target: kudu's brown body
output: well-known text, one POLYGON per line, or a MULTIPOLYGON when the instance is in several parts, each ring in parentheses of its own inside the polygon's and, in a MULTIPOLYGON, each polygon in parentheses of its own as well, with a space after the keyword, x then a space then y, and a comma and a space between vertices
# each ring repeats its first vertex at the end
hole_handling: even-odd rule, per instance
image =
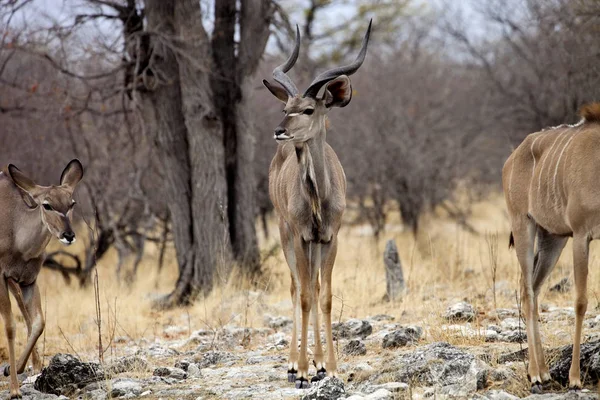
POLYGON ((297 59, 300 43, 299 30, 296 36, 296 46, 292 55, 285 64, 275 69, 274 78, 284 89, 264 81, 268 89, 285 104, 283 121, 275 130, 275 138, 279 143, 276 154, 271 163, 269 175, 269 193, 279 219, 279 228, 284 254, 291 271, 291 292, 294 309, 293 327, 288 370, 288 381, 295 382, 297 388, 309 387, 308 378, 307 334, 311 311, 314 330, 314 361, 317 371, 313 381, 323 378, 326 374, 334 377, 337 370, 331 326, 332 292, 332 272, 337 250, 338 241, 337 237, 345 207, 346 181, 342 166, 336 154, 326 142, 327 114, 332 107, 343 107, 351 101, 352 89, 348 76, 358 70, 365 57, 371 25, 369 25, 360 54, 353 64, 325 72, 317 77, 303 95, 299 95, 295 86, 285 74, 293 65, 297 59), (321 343, 318 309, 319 303, 323 316, 327 346, 327 361, 325 361, 321 343), (300 352, 297 346, 298 324, 300 324, 300 352), (317 95, 323 87, 323 95, 317 95))
POLYGON ((587 307, 587 283, 589 242, 600 237, 600 186, 597 181, 600 176, 600 104, 593 104, 583 108, 581 113, 582 119, 577 125, 563 125, 529 135, 507 160, 503 169, 503 185, 517 257, 522 271, 522 304, 526 319, 529 360, 529 374, 534 392, 541 390, 541 383, 551 379, 544 357, 538 325, 538 309, 537 298, 542 284, 555 265, 569 237, 573 237, 573 260, 575 291, 575 326, 572 361, 569 377, 570 387, 581 388, 580 367, 580 346, 582 323, 587 307), (534 244, 537 237, 537 248, 534 256, 534 244))
POLYGON ((10 394, 12 399, 20 397, 17 373, 22 373, 31 353, 34 369, 40 371, 41 361, 34 345, 44 329, 44 321, 42 312, 40 295, 36 280, 45 256, 44 251, 52 236, 56 236, 62 243, 69 244, 76 240, 70 224, 73 205, 72 194, 75 186, 83 174, 83 168, 78 160, 72 160, 62 173, 60 186, 41 187, 37 185, 11 164, 0 172, 0 313, 3 317, 8 344, 9 366, 4 369, 4 376, 10 375, 10 394), (17 361, 14 349, 15 325, 12 315, 9 291, 13 294, 24 317, 28 331, 28 339, 24 350, 17 361))

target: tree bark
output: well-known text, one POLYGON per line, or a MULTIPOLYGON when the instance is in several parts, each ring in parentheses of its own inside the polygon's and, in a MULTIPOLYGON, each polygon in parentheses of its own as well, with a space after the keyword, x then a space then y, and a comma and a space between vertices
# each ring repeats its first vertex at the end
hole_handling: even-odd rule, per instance
POLYGON ((163 167, 179 270, 179 277, 174 291, 156 304, 165 307, 189 303, 200 293, 207 293, 212 289, 215 274, 220 266, 226 267, 223 275, 228 274, 232 259, 236 259, 246 275, 256 276, 260 274, 260 261, 255 226, 256 215, 254 175, 251 166, 253 162, 253 134, 247 113, 247 104, 242 92, 250 89, 246 79, 256 70, 268 38, 273 6, 270 0, 241 0, 239 11, 237 0, 216 0, 215 5, 215 25, 211 39, 203 28, 200 3, 193 0, 144 0, 146 27, 131 23, 131 13, 138 13, 130 0, 126 11, 121 11, 127 51, 137 61, 135 70, 128 72, 135 77, 126 79, 138 96, 146 133, 152 136, 163 167), (239 17, 240 42, 236 44, 235 35, 239 17))
POLYGON ((248 99, 247 94, 251 89, 247 78, 255 72, 265 47, 270 33, 269 28, 273 12, 273 6, 270 0, 241 0, 239 14, 240 40, 237 57, 235 53, 236 45, 234 38, 237 14, 236 0, 220 0, 215 3, 215 26, 211 43, 213 53, 214 73, 212 83, 214 107, 222 123, 225 154, 224 163, 227 186, 227 214, 229 222, 229 233, 233 254, 245 275, 252 279, 260 275, 260 257, 257 243, 255 222, 257 217, 255 173, 252 169, 254 156, 254 131, 248 111, 248 99))
POLYGON ((145 11, 148 23, 147 30, 151 33, 152 58, 149 66, 157 86, 152 90, 139 92, 144 101, 143 111, 146 123, 157 123, 155 141, 165 172, 165 182, 179 269, 179 275, 174 291, 156 303, 161 308, 191 303, 199 293, 209 293, 213 286, 215 268, 227 251, 226 239, 222 233, 227 226, 227 220, 222 211, 222 204, 226 198, 221 161, 223 156, 219 123, 208 106, 210 94, 206 80, 209 67, 205 63, 207 50, 202 36, 200 6, 192 1, 166 2, 162 0, 145 0, 145 11), (177 34, 182 41, 174 40, 177 34))

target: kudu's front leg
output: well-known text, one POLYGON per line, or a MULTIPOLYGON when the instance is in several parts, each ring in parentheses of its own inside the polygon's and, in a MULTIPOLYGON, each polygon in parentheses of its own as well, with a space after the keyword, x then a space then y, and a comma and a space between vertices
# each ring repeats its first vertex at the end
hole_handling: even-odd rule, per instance
POLYGON ((32 357, 33 367, 34 371, 39 372, 42 366, 40 358, 36 348, 36 343, 44 329, 45 325, 41 304, 41 298, 37 284, 35 283, 23 287, 13 280, 9 280, 9 288, 15 298, 24 317, 28 331, 28 339, 24 350, 17 362, 17 373, 22 373, 25 369, 30 353, 32 357))
POLYGON ((14 349, 15 329, 15 323, 12 315, 11 304, 7 284, 6 278, 0 279, 0 314, 2 315, 5 325, 5 330, 8 343, 9 360, 8 375, 6 369, 3 371, 5 376, 10 375, 10 398, 21 398, 21 394, 19 388, 19 384, 17 378, 15 353, 14 349))
POLYGON ((312 383, 323 379, 326 375, 323 350, 321 340, 319 317, 319 297, 320 291, 319 276, 319 272, 321 265, 321 244, 313 243, 309 246, 309 251, 311 259, 311 285, 313 294, 311 311, 312 315, 312 320, 314 332, 314 346, 313 350, 314 364, 317 370, 316 374, 311 380, 312 383))
POLYGON ((299 295, 301 314, 301 337, 300 352, 298 362, 298 371, 295 384, 296 388, 309 388, 308 371, 308 358, 307 353, 308 329, 313 298, 311 282, 309 248, 309 244, 300 237, 294 238, 294 247, 296 258, 298 278, 300 288, 299 295))

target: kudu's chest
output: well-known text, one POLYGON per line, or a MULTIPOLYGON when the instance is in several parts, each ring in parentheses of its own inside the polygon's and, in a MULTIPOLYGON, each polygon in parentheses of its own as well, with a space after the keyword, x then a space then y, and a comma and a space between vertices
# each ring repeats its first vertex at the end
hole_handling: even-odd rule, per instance
POLYGON ((284 219, 291 228, 306 241, 325 243, 330 242, 332 237, 339 229, 342 215, 345 209, 345 179, 341 165, 337 159, 327 160, 323 168, 307 172, 312 166, 303 166, 295 156, 291 155, 279 168, 272 169, 270 176, 270 192, 272 201, 279 216, 284 219))

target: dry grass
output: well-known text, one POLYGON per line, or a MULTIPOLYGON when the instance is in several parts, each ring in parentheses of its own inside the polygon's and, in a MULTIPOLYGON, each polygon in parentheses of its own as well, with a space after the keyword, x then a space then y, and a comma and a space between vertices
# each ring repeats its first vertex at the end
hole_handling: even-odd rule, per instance
MULTIPOLYGON (((458 345, 483 345, 483 338, 467 336, 441 328, 441 316, 448 305, 457 300, 468 300, 478 309, 480 316, 470 327, 474 328, 494 321, 485 319, 494 307, 489 251, 486 233, 498 234, 498 249, 496 257, 497 307, 515 307, 519 270, 514 252, 508 250, 508 226, 503 199, 499 195, 476 206, 470 222, 482 235, 476 236, 469 234, 452 221, 442 216, 429 217, 424 225, 421 236, 415 241, 410 233, 402 231, 398 215, 392 215, 392 223, 384 237, 396 239, 409 291, 403 301, 394 304, 381 302, 385 292, 385 275, 382 255, 386 241, 376 243, 365 232, 365 227, 345 225, 340 232, 340 245, 334 273, 334 318, 363 317, 383 313, 395 316, 397 322, 418 324, 426 328, 426 341, 445 340, 458 345)), ((153 295, 166 293, 173 287, 177 274, 173 251, 171 249, 161 276, 157 278, 156 249, 150 248, 144 256, 137 281, 131 288, 120 284, 115 277, 116 254, 112 251, 98 265, 103 338, 107 357, 120 355, 124 351, 117 345, 110 345, 112 337, 128 337, 136 341, 188 336, 191 331, 203 328, 216 330, 227 324, 251 327, 262 327, 265 313, 292 315, 289 292, 289 274, 281 252, 277 251, 266 261, 267 279, 259 285, 265 290, 255 290, 251 293, 236 288, 222 279, 212 295, 188 308, 161 312, 153 311, 150 306, 153 295), (188 328, 179 331, 164 329, 171 325, 188 328)), ((44 351, 46 358, 58 352, 78 353, 83 359, 98 360, 98 339, 95 321, 95 303, 93 286, 81 290, 74 284, 67 286, 59 274, 43 270, 39 279, 47 321, 45 336, 38 343, 38 348, 44 351)), ((560 333, 557 324, 570 333, 571 320, 541 325, 547 346, 570 343, 572 337, 560 333)), ((597 266, 600 250, 593 248, 589 280, 591 310, 597 306, 600 289, 600 270, 597 266)), ((570 250, 568 246, 548 281, 554 282, 571 275, 570 250)), ((540 303, 572 307, 572 294, 549 294, 544 290, 540 303)), ((261 246, 266 253, 277 244, 278 235, 272 222, 270 240, 261 239, 261 246)), ((26 330, 20 317, 17 344, 19 350, 24 345, 26 330)), ((6 347, 4 335, 0 335, 0 348, 6 347)))

